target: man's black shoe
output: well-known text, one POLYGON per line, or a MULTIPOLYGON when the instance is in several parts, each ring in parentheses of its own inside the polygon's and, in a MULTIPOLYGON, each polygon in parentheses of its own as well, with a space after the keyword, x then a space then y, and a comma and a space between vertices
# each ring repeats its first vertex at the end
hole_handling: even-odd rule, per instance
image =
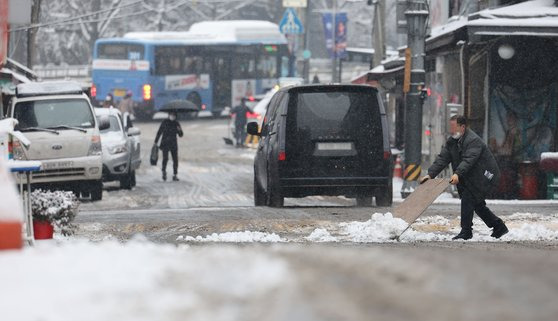
POLYGON ((167 180, 167 177, 166 172, 163 172, 162 175, 162 180, 165 181, 167 180))
POLYGON ((508 230, 507 226, 503 223, 502 224, 495 227, 492 232, 491 237, 493 237, 498 239, 510 231, 508 230))
POLYGON ((452 238, 453 240, 457 240, 461 239, 466 240, 471 239, 473 236, 472 231, 466 231, 462 230, 460 233, 452 238))
POLYGON ((174 181, 179 181, 178 177, 175 175, 172 177, 173 182, 174 181))

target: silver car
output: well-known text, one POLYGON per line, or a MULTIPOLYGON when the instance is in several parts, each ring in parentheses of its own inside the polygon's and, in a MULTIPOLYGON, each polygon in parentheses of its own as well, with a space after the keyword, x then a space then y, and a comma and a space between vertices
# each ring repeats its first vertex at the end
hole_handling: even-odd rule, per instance
POLYGON ((106 118, 110 124, 109 128, 100 131, 102 148, 103 176, 103 181, 120 181, 120 188, 130 189, 136 185, 136 171, 139 167, 141 163, 140 152, 140 130, 132 126, 126 112, 124 116, 116 108, 95 108, 95 113, 98 119, 106 118))

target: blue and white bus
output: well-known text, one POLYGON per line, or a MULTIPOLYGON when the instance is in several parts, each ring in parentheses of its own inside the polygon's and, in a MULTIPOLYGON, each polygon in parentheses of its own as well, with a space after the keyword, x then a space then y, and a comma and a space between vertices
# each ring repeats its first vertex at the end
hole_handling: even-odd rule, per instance
POLYGON ((289 67, 287 42, 277 25, 266 21, 208 21, 193 24, 188 32, 134 32, 125 34, 122 38, 105 38, 97 40, 95 44, 92 65, 92 97, 99 101, 103 101, 108 94, 112 94, 116 103, 124 97, 127 92, 131 91, 137 116, 148 118, 170 100, 183 99, 190 100, 201 109, 218 116, 226 106, 233 107, 240 103, 241 98, 262 93, 276 85, 280 77, 287 76, 289 67))

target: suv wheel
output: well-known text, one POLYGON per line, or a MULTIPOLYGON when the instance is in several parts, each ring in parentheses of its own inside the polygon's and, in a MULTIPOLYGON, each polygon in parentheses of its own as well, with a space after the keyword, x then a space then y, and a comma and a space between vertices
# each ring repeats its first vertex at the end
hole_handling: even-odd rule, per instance
POLYGON ((375 195, 376 199, 376 205, 380 207, 389 207, 392 205, 393 195, 392 187, 388 185, 388 186, 384 188, 377 191, 375 195))
POLYGON ((131 186, 134 187, 136 186, 136 175, 135 170, 133 170, 131 176, 131 186))
POLYGON ((98 201, 102 200, 102 188, 103 186, 102 181, 98 181, 94 183, 93 183, 91 187, 90 193, 91 197, 91 201, 98 201))
POLYGON ((132 177, 133 171, 131 171, 121 176, 120 181, 120 188, 122 189, 126 189, 130 190, 132 187, 132 177))
POLYGON ((356 203, 358 207, 371 207, 372 205, 372 196, 357 196, 356 199, 356 203))
POLYGON ((254 176, 254 202, 255 206, 264 206, 266 202, 266 195, 265 193, 257 181, 256 176, 254 176))

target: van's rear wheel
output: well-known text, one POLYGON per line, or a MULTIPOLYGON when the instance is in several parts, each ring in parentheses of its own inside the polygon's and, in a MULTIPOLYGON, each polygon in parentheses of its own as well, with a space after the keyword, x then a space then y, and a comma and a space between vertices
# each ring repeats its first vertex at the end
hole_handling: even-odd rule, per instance
POLYGON ((273 207, 283 207, 284 205, 284 198, 279 188, 270 186, 267 197, 267 200, 268 206, 273 207))
POLYGON ((377 191, 375 195, 376 199, 376 205, 380 207, 389 207, 392 205, 393 197, 393 193, 392 186, 388 186, 385 188, 377 191))
POLYGON ((371 207, 372 205, 372 196, 357 196, 356 199, 356 203, 358 207, 371 207))
POLYGON ((265 206, 266 200, 266 195, 262 188, 260 186, 255 176, 254 177, 254 202, 255 206, 265 206))

